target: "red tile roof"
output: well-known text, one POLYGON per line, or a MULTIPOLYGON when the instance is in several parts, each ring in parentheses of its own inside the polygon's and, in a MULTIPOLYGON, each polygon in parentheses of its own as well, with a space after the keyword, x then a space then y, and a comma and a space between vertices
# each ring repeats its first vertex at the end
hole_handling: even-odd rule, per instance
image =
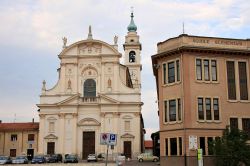
POLYGON ((145 148, 153 148, 153 144, 152 140, 145 140, 144 143, 145 148))
POLYGON ((38 132, 39 127, 39 123, 37 122, 28 122, 26 123, 0 123, 0 131, 33 131, 37 130, 38 132))

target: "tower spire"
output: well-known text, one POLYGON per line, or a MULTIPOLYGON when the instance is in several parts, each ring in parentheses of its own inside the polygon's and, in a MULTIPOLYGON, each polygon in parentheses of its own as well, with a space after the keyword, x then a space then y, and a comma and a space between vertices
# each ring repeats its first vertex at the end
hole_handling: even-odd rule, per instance
POLYGON ((134 17, 133 11, 133 7, 131 7, 131 18, 130 23, 127 28, 129 32, 136 32, 137 28, 137 26, 135 25, 133 17, 134 17))

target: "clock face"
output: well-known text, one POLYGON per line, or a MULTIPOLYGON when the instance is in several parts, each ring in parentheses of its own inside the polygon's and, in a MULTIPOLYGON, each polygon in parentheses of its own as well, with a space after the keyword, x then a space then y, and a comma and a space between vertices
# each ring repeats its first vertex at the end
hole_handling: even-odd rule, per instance
POLYGON ((135 70, 131 70, 130 74, 131 78, 135 78, 136 76, 136 71, 135 70))

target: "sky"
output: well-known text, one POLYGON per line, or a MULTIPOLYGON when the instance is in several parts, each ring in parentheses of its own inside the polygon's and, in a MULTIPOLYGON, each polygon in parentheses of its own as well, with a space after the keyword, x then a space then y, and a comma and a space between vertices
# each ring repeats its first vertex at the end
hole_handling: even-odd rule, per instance
POLYGON ((112 44, 114 35, 118 35, 119 52, 124 53, 122 45, 124 42, 130 20, 131 7, 133 7, 134 13, 134 19, 142 47, 141 55, 142 71, 142 102, 144 102, 142 110, 146 132, 146 139, 150 139, 151 133, 159 130, 159 119, 157 113, 158 109, 156 103, 157 99, 155 79, 152 71, 151 60, 151 56, 157 53, 157 43, 172 37, 175 37, 183 33, 183 22, 184 24, 184 32, 189 35, 247 39, 250 38, 250 4, 249 0, 35 0, 0 0, 0 114, 0 119, 4 122, 23 122, 32 121, 32 118, 39 122, 37 103, 39 103, 39 95, 41 94, 42 82, 45 79, 47 83, 46 87, 51 88, 56 84, 58 77, 57 68, 61 67, 58 55, 62 49, 62 37, 67 37, 69 45, 73 43, 87 38, 88 26, 91 25, 92 29, 93 38, 112 44))

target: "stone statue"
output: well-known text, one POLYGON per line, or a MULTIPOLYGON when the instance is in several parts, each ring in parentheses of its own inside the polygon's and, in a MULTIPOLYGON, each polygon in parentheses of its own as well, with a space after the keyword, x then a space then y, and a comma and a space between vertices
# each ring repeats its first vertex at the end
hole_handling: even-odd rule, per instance
POLYGON ((111 87, 111 79, 109 77, 108 83, 108 87, 111 87))
POLYGON ((45 91, 46 89, 46 81, 44 79, 43 81, 42 84, 43 82, 42 90, 45 91))
POLYGON ((118 40, 118 36, 116 34, 114 37, 114 45, 117 45, 118 40))
POLYGON ((71 89, 71 80, 69 78, 68 83, 68 89, 71 89))
POLYGON ((62 38, 63 42, 63 48, 66 48, 67 40, 67 38, 65 37, 62 38))
POLYGON ((86 39, 92 40, 93 39, 92 32, 90 24, 89 27, 88 38, 86 39))

